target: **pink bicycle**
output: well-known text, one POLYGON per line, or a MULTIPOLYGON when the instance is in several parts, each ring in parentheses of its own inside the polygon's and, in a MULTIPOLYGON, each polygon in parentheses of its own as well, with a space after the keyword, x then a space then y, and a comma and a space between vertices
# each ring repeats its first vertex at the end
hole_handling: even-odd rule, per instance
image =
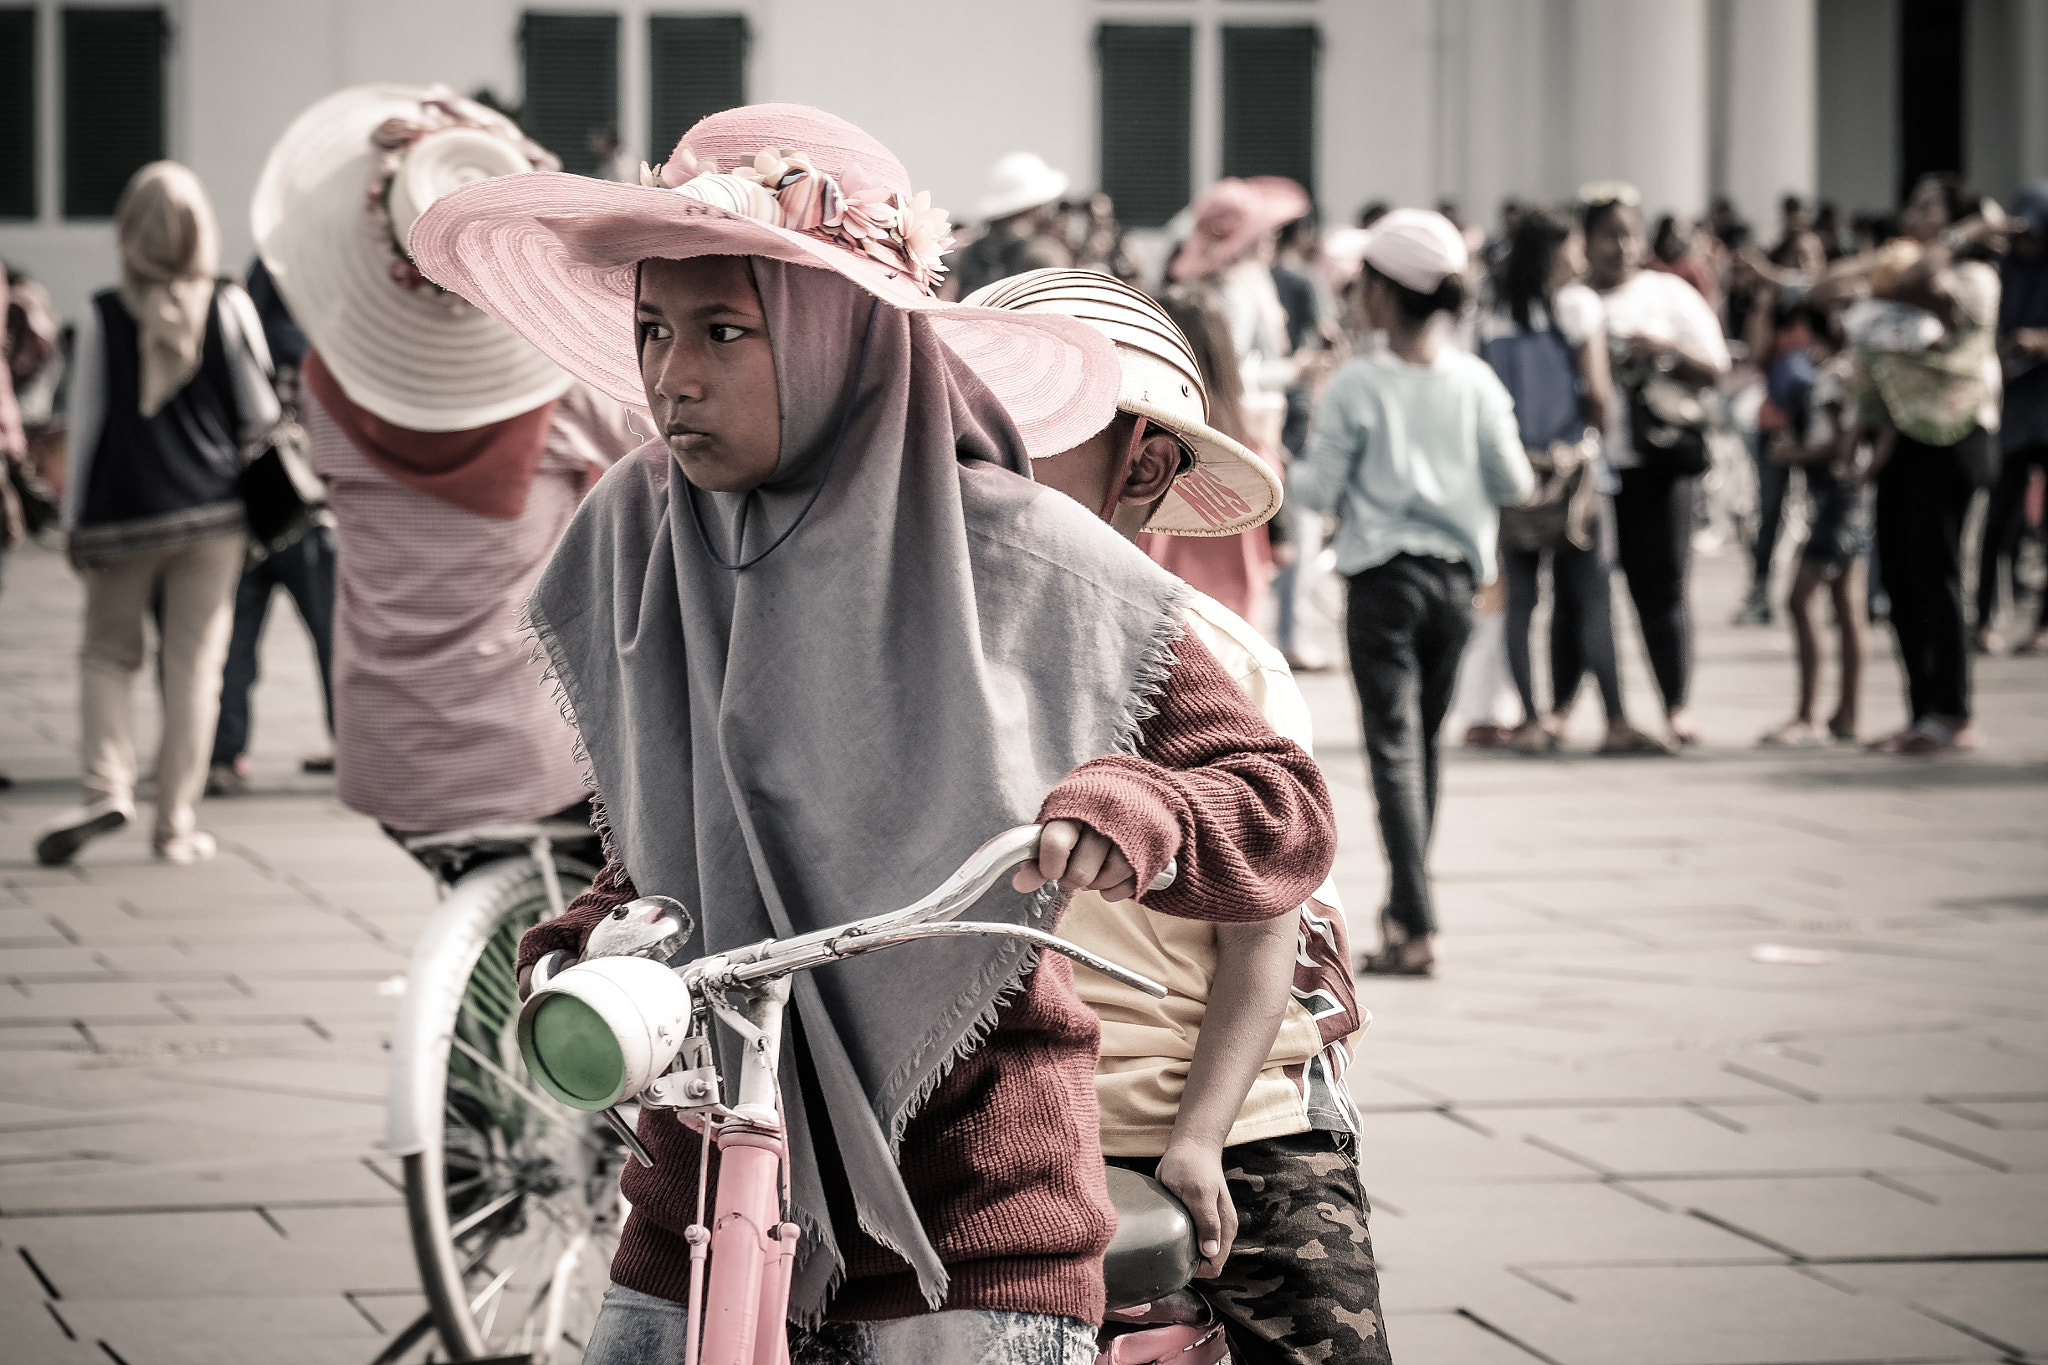
MULTIPOLYGON (((972 935, 1021 939, 1160 997, 1164 987, 1047 932, 1014 924, 956 921, 996 880, 1036 852, 1040 826, 1015 828, 986 843, 931 895, 904 909, 790 939, 770 940, 672 967, 656 959, 689 936, 689 912, 668 897, 643 898, 620 908, 592 932, 584 960, 556 971, 555 954, 538 962, 517 1023, 517 1040, 531 1077, 559 1102, 605 1116, 644 1166, 653 1162, 616 1108, 625 1101, 672 1110, 703 1134, 696 1219, 685 1235, 691 1247, 686 1365, 787 1365, 784 1319, 800 1229, 782 1217, 788 1177, 777 1075, 784 1017, 793 973, 920 939, 972 935), (728 1106, 708 1030, 715 1017, 743 1041, 745 1062, 728 1106), (721 1154, 715 1195, 705 1188, 712 1145, 721 1154)), ((1112 1167, 1109 1174, 1120 1225, 1105 1266, 1111 1302, 1130 1305, 1112 1318, 1145 1328, 1110 1344, 1101 1359, 1120 1365, 1169 1360, 1179 1365, 1210 1365, 1224 1356, 1221 1330, 1184 1288, 1198 1263, 1192 1219, 1156 1181, 1112 1167)), ((1153 889, 1172 883, 1171 867, 1153 889)))

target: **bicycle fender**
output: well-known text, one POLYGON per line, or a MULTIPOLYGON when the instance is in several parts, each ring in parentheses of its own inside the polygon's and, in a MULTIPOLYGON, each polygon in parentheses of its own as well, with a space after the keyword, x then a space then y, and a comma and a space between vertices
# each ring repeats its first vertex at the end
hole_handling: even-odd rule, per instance
POLYGON ((503 912, 504 895, 519 883, 538 875, 538 867, 529 855, 494 862, 461 879, 431 915, 416 944, 392 1036, 388 1078, 386 1150, 395 1157, 417 1155, 440 1142, 451 1030, 470 975, 503 912))

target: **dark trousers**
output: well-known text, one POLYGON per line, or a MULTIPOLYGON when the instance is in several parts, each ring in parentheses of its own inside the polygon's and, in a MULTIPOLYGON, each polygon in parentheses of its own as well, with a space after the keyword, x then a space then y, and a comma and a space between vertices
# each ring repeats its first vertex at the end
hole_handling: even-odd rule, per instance
POLYGON ((259 676, 258 647, 274 589, 282 587, 292 598, 314 644, 320 671, 329 732, 333 729, 331 670, 332 628, 335 605, 335 549, 331 529, 315 525, 290 546, 244 571, 236 590, 233 631, 223 675, 219 713, 211 760, 214 766, 231 764, 248 750, 251 726, 250 694, 259 676))
POLYGON ((1769 459, 1770 434, 1757 431, 1750 436, 1747 443, 1755 472, 1758 500, 1758 519, 1756 535, 1751 547, 1752 567, 1752 589, 1767 591, 1772 561, 1780 534, 1792 475, 1792 466, 1769 459))
MULTIPOLYGON (((2038 445, 2004 453, 1998 480, 1992 489, 1981 541, 1976 596, 1976 625, 1981 629, 1993 625, 1998 607, 2001 559, 2005 559, 2010 579, 2013 605, 2017 609, 2023 591, 2018 574, 2027 488, 2035 469, 2048 470, 2048 445, 2038 445)), ((2048 628, 2048 591, 2041 595, 2037 628, 2048 628)))
POLYGON ((1347 601, 1347 640, 1390 880, 1387 916, 1411 938, 1430 933, 1436 928, 1426 867, 1439 787, 1438 735, 1453 693, 1459 659, 1472 628, 1473 574, 1465 563, 1405 554, 1351 576, 1347 601))
POLYGON ((1566 541, 1548 552, 1502 549, 1501 560, 1506 586, 1506 644, 1509 667, 1528 720, 1540 716, 1534 694, 1529 633, 1540 592, 1540 569, 1546 554, 1550 558, 1553 606, 1550 628, 1550 660, 1553 712, 1567 712, 1575 700, 1585 671, 1590 668, 1597 680, 1608 720, 1617 722, 1624 714, 1611 621, 1612 510, 1604 506, 1594 545, 1582 550, 1566 541))
POLYGON ((1686 705, 1692 659, 1692 633, 1688 597, 1690 550, 1696 510, 1698 478, 1639 468, 1620 471, 1620 489, 1614 500, 1618 563, 1625 576, 1639 622, 1651 668, 1668 713, 1686 705))
POLYGON ((1876 518, 1880 563, 1905 680, 1909 713, 1916 721, 1931 715, 1968 718, 1970 711, 1969 649, 1960 574, 1962 526, 1975 490, 1959 451, 1965 443, 1992 439, 1979 427, 1954 446, 1929 447, 1900 434, 1892 455, 1878 476, 1876 518))

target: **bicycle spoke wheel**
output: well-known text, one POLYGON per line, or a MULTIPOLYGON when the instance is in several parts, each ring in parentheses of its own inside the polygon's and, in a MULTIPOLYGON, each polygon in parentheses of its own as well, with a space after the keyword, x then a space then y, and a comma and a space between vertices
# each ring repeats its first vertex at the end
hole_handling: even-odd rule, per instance
MULTIPOLYGON (((570 1365, 579 1360, 605 1289, 625 1210, 616 1181, 627 1155, 601 1118, 560 1105, 529 1081, 514 1037, 518 1005, 514 965, 519 937, 550 910, 544 883, 530 860, 489 865, 456 884, 443 908, 465 897, 454 913, 479 917, 462 990, 440 1035, 446 1049, 439 1144, 405 1158, 407 1202, 422 1281, 446 1354, 454 1359, 521 1359, 540 1365, 570 1365)), ((589 873, 562 869, 563 894, 574 897, 587 882, 589 873)))

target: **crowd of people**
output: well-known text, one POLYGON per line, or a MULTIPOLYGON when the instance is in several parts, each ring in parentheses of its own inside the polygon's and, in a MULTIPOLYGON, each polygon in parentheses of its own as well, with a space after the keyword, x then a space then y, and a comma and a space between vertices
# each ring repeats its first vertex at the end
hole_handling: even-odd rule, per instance
MULTIPOLYGON (((1069 199, 1070 178, 1027 151, 995 160, 966 244, 874 138, 819 110, 763 104, 709 116, 634 183, 568 176, 506 116, 441 89, 342 90, 305 110, 270 152, 251 207, 258 256, 243 282, 222 277, 214 208, 193 172, 165 161, 138 170, 118 208, 119 277, 77 322, 67 367, 47 299, 11 273, 0 550, 58 523, 86 593, 80 664, 83 802, 39 834, 36 857, 54 866, 137 817, 131 692, 150 659, 163 701, 152 848, 171 864, 213 857, 199 801, 246 791, 258 638, 277 588, 293 597, 319 658, 338 798, 394 836, 566 816, 602 836, 595 887, 522 943, 518 965, 581 952, 592 925, 645 890, 697 908, 696 949, 836 924, 849 868, 875 905, 910 902, 993 830, 1044 823, 1040 853, 980 917, 1064 916, 1064 933, 1169 985, 1165 1002, 961 940, 913 977, 847 964, 797 994, 805 1114, 792 1112, 790 1210, 806 1230, 792 1301, 795 1360, 894 1360, 931 1347, 934 1309, 956 1359, 1095 1359, 1111 1213, 1097 1156, 1154 1175, 1189 1205, 1201 1237, 1207 1300, 1238 1361, 1388 1360, 1344 1076, 1362 1019, 1353 975, 1431 976, 1438 962, 1428 857, 1439 797, 1439 731, 1532 754, 1559 750, 1588 671, 1602 694, 1605 754, 1670 755, 1697 744, 1689 573, 1716 451, 1739 439, 1755 486, 1747 624, 1773 620, 1776 543, 1800 488, 1806 536, 1782 604, 1798 640, 1795 708, 1767 746, 1857 741, 1866 612, 1878 602, 1897 636, 1910 723, 1869 747, 1914 756, 1972 748, 1969 654, 1999 648, 2000 585, 2019 599, 2033 475, 2048 462, 2048 185, 2005 210, 1936 175, 1885 222, 1785 200, 1779 241, 1762 250, 1729 210, 1648 224, 1632 186, 1588 184, 1570 205, 1507 204, 1493 236, 1438 208, 1367 207, 1353 224, 1319 232, 1306 191, 1279 176, 1218 181, 1177 218, 1155 279, 1103 194, 1069 199), (1337 831, 1293 674, 1331 668, 1302 627, 1325 566, 1345 580, 1342 628, 1390 877, 1377 948, 1354 956, 1330 874, 1337 831), (1612 594, 1620 570, 1663 715, 1638 727, 1622 693, 1612 594), (1963 525, 1977 490, 1990 489, 1972 621, 1963 602, 1963 525), (305 496, 277 534, 249 471, 271 460, 305 496), (1839 695, 1821 718, 1822 597, 1837 620, 1839 695), (1549 581, 1548 697, 1539 697, 1531 635, 1549 581)), ((652 1107, 639 1127, 658 1164, 626 1172, 632 1211, 588 1361, 675 1354, 698 1143, 652 1107)), ((2048 592, 2038 627, 2016 629, 2016 653, 2048 647, 2048 592)))

